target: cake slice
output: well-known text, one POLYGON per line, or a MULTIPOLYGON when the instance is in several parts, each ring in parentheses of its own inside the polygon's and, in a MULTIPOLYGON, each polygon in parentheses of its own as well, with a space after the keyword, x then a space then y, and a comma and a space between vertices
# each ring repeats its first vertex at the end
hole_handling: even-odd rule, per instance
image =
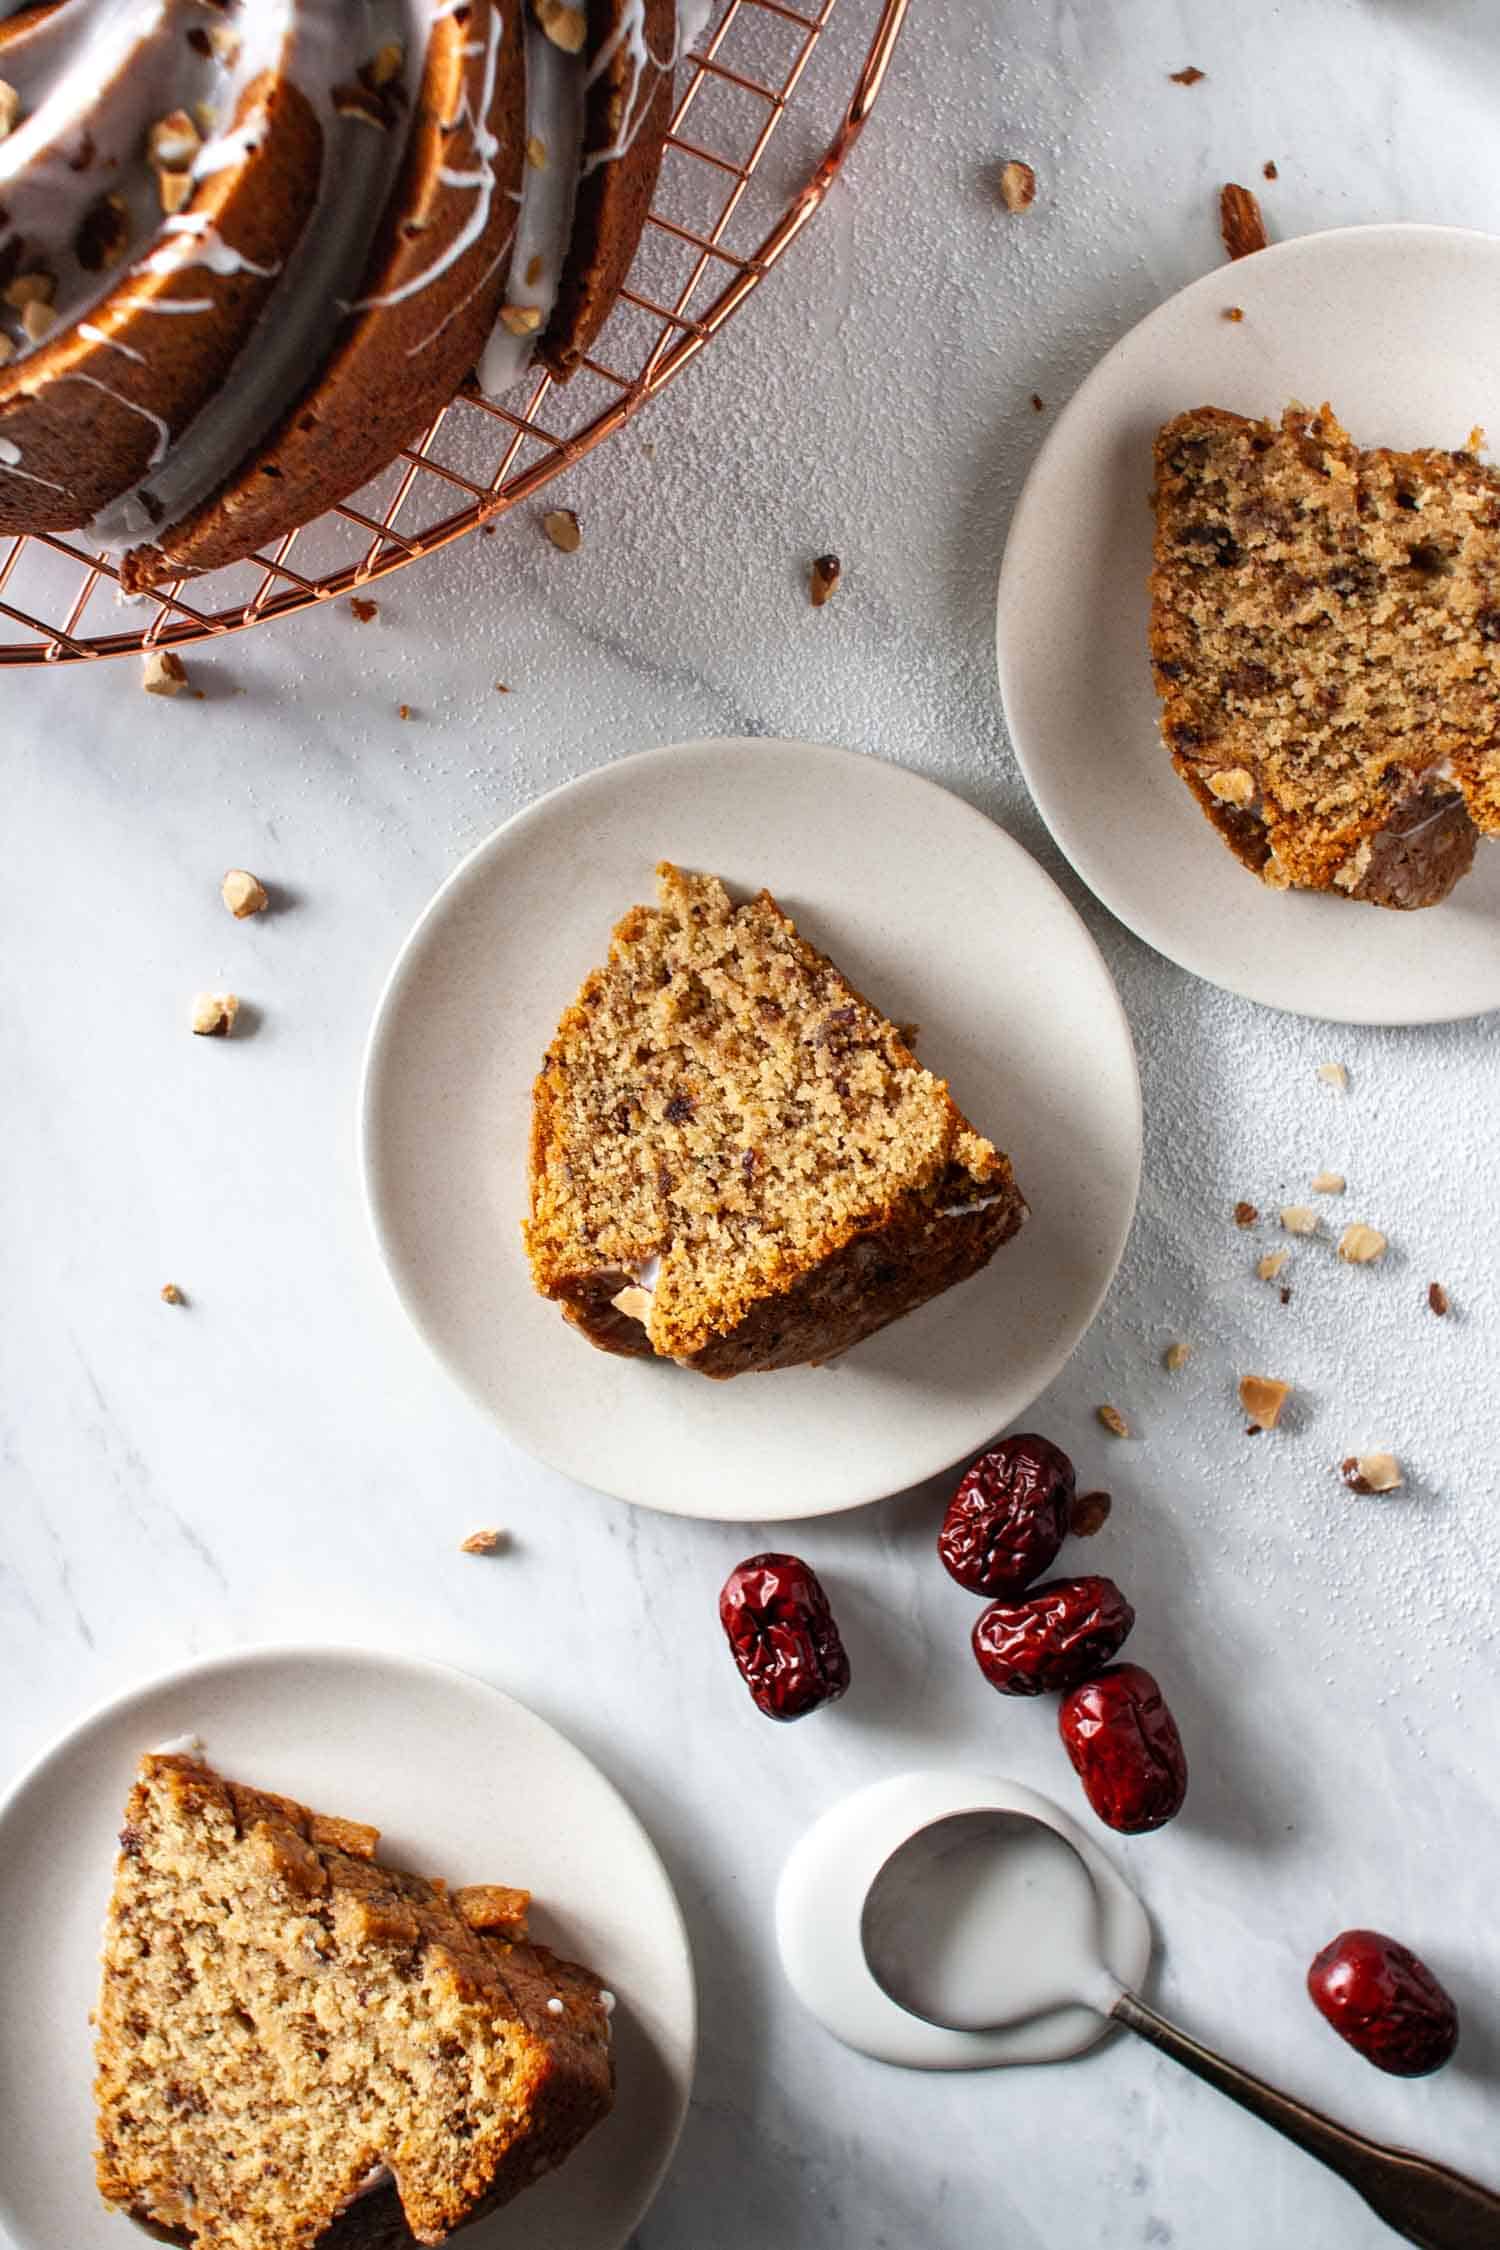
POLYGON ((1326 890, 1391 908, 1435 905, 1471 866, 1477 833, 1500 832, 1500 475, 1469 452, 1358 450, 1326 404, 1316 415, 1292 404, 1278 426, 1206 406, 1175 418, 1157 437, 1151 647, 1165 742, 1177 769, 1236 856, 1271 887, 1326 890))
POLYGON ((162 2239, 212 2250, 312 2250, 312 2246, 436 2244, 561 2161, 612 2105, 608 1999, 593 1974, 525 1941, 526 1894, 489 1886, 457 1891, 376 1863, 377 1832, 222 1779, 195 1756, 144 1757, 126 1812, 105 1936, 97 2031, 98 2179, 102 2195, 162 2239))
POLYGON ((767 891, 736 905, 717 878, 661 864, 657 908, 634 907, 615 929, 608 962, 589 977, 563 1018, 534 1087, 527 1247, 535 1284, 594 1345, 615 1353, 662 1356, 716 1378, 825 1360, 980 1269, 1027 1215, 1007 1158, 967 1122, 942 1082, 918 1063, 906 1038, 803 938, 767 891))

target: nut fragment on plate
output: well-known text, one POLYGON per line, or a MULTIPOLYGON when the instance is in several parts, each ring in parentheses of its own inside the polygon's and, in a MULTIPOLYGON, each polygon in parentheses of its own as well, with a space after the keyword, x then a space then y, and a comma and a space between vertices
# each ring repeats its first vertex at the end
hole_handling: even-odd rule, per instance
POLYGON ((1334 1062, 1320 1064, 1317 1068, 1317 1075, 1320 1080, 1339 1093, 1347 1091, 1348 1081, 1347 1068, 1341 1063, 1334 1062))
POLYGON ((1192 1355, 1192 1347, 1185 1342, 1178 1340, 1168 1346, 1163 1356, 1163 1364, 1169 1372, 1177 1372, 1188 1363, 1192 1355))
POLYGON ((1322 1224, 1319 1215, 1308 1206, 1289 1206, 1280 1211, 1280 1223, 1283 1230, 1298 1236, 1309 1236, 1318 1232, 1322 1224))
POLYGON ((257 878, 246 870, 236 868, 226 871, 221 884, 221 895, 224 905, 236 919, 243 919, 264 911, 269 904, 269 895, 257 878))
POLYGON ((1253 1424, 1260 1429, 1269 1431, 1276 1428, 1291 1393, 1291 1385, 1274 1379, 1251 1375, 1240 1379, 1239 1396, 1241 1405, 1253 1424))
POLYGON ((543 515, 542 527, 548 538, 559 550, 568 553, 576 552, 581 543, 581 526, 576 512, 571 509, 554 509, 543 515))
POLYGON ((195 1035, 210 1037, 228 1037, 236 1019, 240 1004, 238 996, 232 993, 211 994, 203 993, 195 997, 192 1010, 191 1029, 195 1035))
POLYGON ((7 81, 0 80, 0 139, 4 139, 13 131, 20 120, 22 112, 22 102, 20 94, 16 87, 7 81))
POLYGON ((1108 1491, 1100 1489, 1076 1496, 1072 1506, 1069 1528, 1073 1536, 1088 1538, 1095 1535, 1101 1530, 1111 1511, 1112 1497, 1108 1491))
POLYGON ((186 1300, 184 1294, 178 1285, 172 1282, 166 1282, 160 1290, 161 1301, 172 1306, 179 1306, 185 1304, 186 1300))
POLYGON ((1030 207, 1036 198, 1037 180, 1033 166, 1021 160, 1010 159, 1001 166, 998 176, 998 190, 1003 205, 1010 213, 1019 213, 1030 207))
POLYGON ((378 613, 379 605, 374 599, 355 595, 349 598, 349 608, 356 621, 366 623, 372 621, 378 613))
POLYGON ((1200 68, 1190 65, 1169 74, 1170 82, 1185 87, 1190 87, 1204 80, 1206 73, 1200 68))
POLYGON ((1096 1407, 1096 1416, 1101 1425, 1112 1434, 1121 1438, 1128 1438, 1131 1434, 1130 1427, 1123 1414, 1111 1404, 1105 1403, 1096 1407))
POLYGON ((1265 1281, 1275 1280, 1289 1263, 1291 1255, 1289 1250, 1281 1249, 1264 1255, 1258 1262, 1256 1270, 1257 1277, 1265 1281))
POLYGON ((1233 1216, 1235 1225, 1242 1229, 1247 1229, 1255 1225, 1259 1217, 1258 1209, 1247 1201, 1241 1200, 1234 1205, 1233 1216))
POLYGON ((1257 793, 1254 777, 1246 768, 1236 767, 1215 771, 1208 776, 1207 786, 1218 800, 1242 808, 1251 805, 1257 793))
POLYGON ((1359 1456, 1348 1456, 1340 1465, 1341 1478, 1349 1490, 1362 1495, 1383 1493, 1400 1488, 1404 1482, 1397 1458, 1387 1452, 1375 1452, 1359 1456))
POLYGON ((815 558, 809 568, 809 595, 812 607, 824 606, 838 586, 841 576, 841 562, 837 555, 830 553, 815 558))
POLYGON ((1220 196, 1220 229, 1225 248, 1231 258, 1236 260, 1268 247, 1268 238, 1259 204, 1252 191, 1234 182, 1223 185, 1220 196))
POLYGON ((1314 1175, 1310 1183, 1310 1192, 1329 1195, 1342 1195, 1346 1190, 1347 1183, 1344 1176, 1330 1171, 1321 1171, 1314 1175))
POLYGON ((1346 1228, 1339 1241, 1337 1255, 1345 1262, 1361 1265, 1378 1261, 1383 1258, 1388 1248, 1388 1240, 1380 1231, 1363 1223, 1355 1223, 1346 1228))
POLYGON ((496 1528, 484 1528, 470 1533, 460 1542, 460 1551, 466 1554, 481 1555, 492 1555, 504 1551, 508 1544, 508 1536, 503 1530, 496 1528))
POLYGON ((172 649, 156 647, 146 652, 143 661, 141 684, 144 691, 154 695, 172 697, 179 695, 187 684, 188 675, 181 658, 172 649))
POLYGON ((1446 1290, 1441 1283, 1434 1281, 1428 1285, 1427 1302, 1431 1312, 1439 1318, 1448 1315, 1450 1303, 1446 1290))

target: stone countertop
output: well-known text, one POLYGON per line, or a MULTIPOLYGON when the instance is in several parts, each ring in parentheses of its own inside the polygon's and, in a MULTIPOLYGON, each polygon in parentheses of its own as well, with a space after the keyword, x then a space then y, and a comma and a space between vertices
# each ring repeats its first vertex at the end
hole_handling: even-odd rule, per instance
POLYGON ((1367 2248, 1390 2238, 1340 2184, 1166 2063, 1119 2040, 1063 2072, 916 2078, 844 2053, 797 2011, 772 1951, 773 1883, 790 1842, 835 1795, 916 1763, 989 1765, 1075 1802, 1047 1707, 998 1703, 963 1646, 973 1608, 930 1555, 939 1488, 775 1535, 823 1572, 847 1633, 856 1690, 805 1727, 765 1726, 727 1666, 713 1596, 756 1532, 654 1517, 573 1487, 514 1452, 431 1364, 392 1304, 362 1214, 353 1141, 360 1050, 383 974, 414 916, 460 854, 538 793, 629 749, 699 734, 761 732, 840 740, 931 773, 1001 821, 1060 879, 1108 955, 1139 1042, 1147 1121, 1146 1181, 1127 1261, 1091 1336, 1031 1415, 1115 1501, 1086 1563, 1121 1576, 1140 1614, 1130 1650, 1163 1678, 1195 1764, 1189 1808, 1169 1831, 1112 1846, 1156 1919, 1156 2001, 1191 2029, 1367 2130, 1492 2173, 1500 2039, 1496 1670, 1497 1019, 1429 1031, 1340 1030, 1266 1012, 1194 982, 1115 926, 1057 857, 1014 768, 997 706, 991 648, 994 585, 1010 507, 1056 406, 1127 326, 1218 258, 1216 190, 1229 177, 1260 186, 1272 235, 1390 217, 1496 224, 1500 26, 1483 0, 1304 0, 1249 12, 1188 0, 917 0, 880 109, 831 205, 718 346, 545 503, 576 506, 585 538, 565 556, 523 514, 379 588, 372 622, 340 605, 190 660, 205 700, 143 698, 130 665, 6 676, 0 1356, 0 1580, 5 1656, 0 1765, 9 1774, 94 1702, 189 1657, 258 1642, 338 1638, 445 1658, 501 1683, 564 1728, 621 1784, 661 1844, 694 1931, 706 2027, 695 2109, 639 2250, 968 2250, 1367 2248), (1301 1993, 1311 1953, 1348 1923, 1384 1925, 1427 1955, 1466 2012, 1460 2058, 1430 2083, 1381 2080, 1326 2032, 1301 1993), (1392 1255, 1360 1272, 1294 1244, 1289 1305, 1252 1270, 1275 1228, 1235 1229, 1238 1199, 1273 1214, 1325 1166, 1349 1176, 1341 1213, 1385 1228, 1392 1255), (1286 1429, 1249 1441, 1234 1384, 1250 1368, 1297 1384, 1286 1429), (185 1034, 190 994, 223 982, 247 998, 246 1034, 213 1046, 185 1034), (1400 1453, 1408 1483, 1386 1500, 1352 1499, 1335 1464, 1376 1444, 1400 1453), (276 886, 277 912, 235 925, 216 896, 231 863, 276 886), (1039 198, 1019 219, 995 201, 992 166, 1012 154, 1036 166, 1039 198), (809 608, 806 559, 831 548, 844 562, 835 599, 809 608), (514 1537, 503 1558, 462 1557, 459 1539, 492 1522, 514 1537), (1093 1418, 1101 1399, 1123 1408, 1136 1435, 1112 1440, 1093 1418), (1349 1069, 1342 1097, 1315 1074, 1330 1059, 1349 1069))

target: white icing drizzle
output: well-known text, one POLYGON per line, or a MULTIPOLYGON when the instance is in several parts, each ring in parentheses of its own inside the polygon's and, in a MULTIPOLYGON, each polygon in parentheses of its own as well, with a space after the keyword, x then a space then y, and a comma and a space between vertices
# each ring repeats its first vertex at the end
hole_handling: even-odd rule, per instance
POLYGON ((55 387, 67 383, 84 384, 100 392, 122 408, 139 416, 152 426, 156 434, 149 467, 155 469, 164 458, 171 440, 170 427, 164 418, 142 404, 127 398, 93 375, 75 370, 55 377, 55 387))
POLYGON ((148 364, 145 354, 109 336, 96 326, 88 322, 80 322, 78 332, 83 340, 99 348, 113 350, 129 360, 142 364, 148 364))
POLYGON ((501 145, 488 124, 494 96, 503 23, 498 5, 490 13, 480 99, 476 109, 467 84, 453 126, 466 122, 473 151, 473 169, 461 172, 445 164, 437 174, 442 184, 475 194, 475 205, 467 220, 431 266, 392 291, 356 301, 349 309, 357 311, 391 308, 418 295, 461 259, 485 231, 498 182, 494 161, 501 145))
POLYGON ((553 309, 570 238, 581 154, 584 108, 584 76, 579 59, 558 48, 528 19, 525 25, 526 131, 543 144, 547 162, 540 169, 527 162, 523 176, 507 305, 536 309, 541 318, 535 331, 518 336, 497 319, 476 371, 482 391, 499 398, 524 374, 553 309), (526 278, 539 259, 535 281, 526 278))
POLYGON ((681 17, 677 17, 677 33, 673 51, 667 58, 657 58, 650 49, 645 34, 645 0, 624 0, 619 22, 590 67, 586 83, 591 86, 612 63, 623 45, 627 50, 632 71, 619 135, 611 144, 585 154, 581 174, 584 179, 606 163, 618 160, 630 150, 648 113, 655 90, 655 78, 673 68, 681 45, 681 17))
POLYGON ((226 243, 208 215, 185 213, 166 218, 161 231, 166 239, 132 270, 137 273, 170 274, 200 266, 222 278, 247 273, 266 279, 281 271, 279 264, 260 266, 226 243))

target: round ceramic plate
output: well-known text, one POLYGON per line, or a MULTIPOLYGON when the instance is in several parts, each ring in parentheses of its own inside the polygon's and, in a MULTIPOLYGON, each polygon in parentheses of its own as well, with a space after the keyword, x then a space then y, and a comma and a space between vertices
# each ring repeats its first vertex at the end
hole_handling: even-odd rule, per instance
POLYGON ((1160 741, 1147 646, 1153 436, 1174 414, 1206 403, 1275 420, 1289 400, 1331 404, 1360 445, 1463 447, 1476 423, 1500 437, 1500 238, 1433 226, 1376 226, 1303 237, 1214 270, 1148 317, 1112 349, 1062 412, 1029 477, 1011 527, 1000 584, 997 642, 1001 689, 1011 737, 1031 790, 1060 847, 1100 899, 1131 929, 1172 960, 1206 979, 1269 1005, 1338 1021, 1391 1025, 1463 1018, 1500 1006, 1500 843, 1480 844, 1474 869, 1441 907, 1403 915, 1324 895, 1271 892, 1234 860, 1177 776, 1160 741))
POLYGON ((459 1882, 498 1880, 532 1888, 538 1938, 598 1969, 618 1994, 616 2109, 560 2171, 463 2237, 477 2250, 621 2250, 649 2204, 673 2153, 690 2091, 695 2049, 695 1992, 687 1937, 672 1889, 651 1842, 613 1787, 579 1751, 523 1706, 481 1681, 437 1665, 350 1649, 254 1651, 196 1665, 125 1696, 77 1727, 21 1779, 0 1808, 0 1925, 6 1933, 6 2006, 0 2013, 0 2113, 6 2121, 0 2224, 17 2250, 121 2250, 132 2235, 94 2189, 90 2011, 97 1993, 99 1944, 121 1814, 141 1752, 192 1733, 222 1772, 333 1813, 378 1824, 387 1859, 459 1882))
POLYGON ((1073 909, 1023 851, 981 813, 912 773, 850 752, 791 742, 731 740, 681 745, 616 762, 533 805, 472 854, 437 895, 402 952, 376 1013, 363 1090, 363 1156, 368 1198, 380 1246, 407 1310, 438 1356, 518 1444, 578 1480, 636 1502, 687 1515, 748 1521, 826 1514, 902 1489, 976 1449, 1025 1409, 1063 1365, 1097 1310, 1125 1244, 1139 1179, 1140 1103, 1131 1038, 1107 970, 1073 909), (1011 1155, 1034 1216, 985 1271, 826 1366, 714 1383, 665 1363, 597 1353, 532 1288, 521 1244, 532 1079, 561 1015, 630 904, 651 899, 660 858, 720 874, 736 889, 771 888, 808 936, 895 1019, 919 1024, 921 1058, 949 1078, 960 1105, 1011 1155))

